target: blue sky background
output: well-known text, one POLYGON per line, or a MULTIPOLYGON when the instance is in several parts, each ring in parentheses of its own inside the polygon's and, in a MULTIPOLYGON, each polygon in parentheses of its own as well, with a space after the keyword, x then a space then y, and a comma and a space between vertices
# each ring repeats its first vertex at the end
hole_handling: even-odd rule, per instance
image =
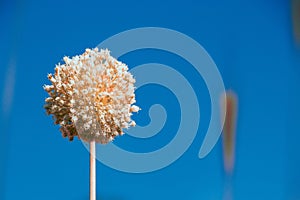
MULTIPOLYGON (((289 199, 293 200, 300 199, 300 149, 299 145, 300 81, 300 54, 294 42, 291 15, 291 2, 282 0, 268 1, 255 0, 251 1, 193 1, 189 0, 183 1, 86 1, 79 2, 69 1, 33 1, 1 0, 0 5, 0 96, 1 100, 0 137, 0 200, 26 199, 35 200, 43 199, 47 200, 60 199, 80 200, 88 199, 89 189, 89 154, 80 141, 76 140, 71 143, 61 137, 60 133, 43 109, 43 102, 46 95, 41 86, 47 82, 47 73, 52 73, 56 63, 61 62, 63 56, 80 54, 88 47, 94 47, 110 36, 129 29, 150 26, 170 28, 188 35, 201 44, 214 60, 222 74, 226 87, 235 90, 239 99, 235 170, 232 182, 233 199, 289 199)), ((128 64, 130 68, 148 62, 156 62, 169 65, 181 72, 190 82, 197 94, 201 107, 201 124, 196 138, 186 153, 173 164, 161 170, 145 174, 130 174, 117 171, 97 162, 97 193, 99 199, 108 200, 162 199, 224 199, 225 178, 223 167, 221 140, 206 158, 199 160, 197 155, 208 125, 210 114, 210 104, 208 92, 200 75, 196 74, 188 63, 181 58, 167 52, 152 50, 141 50, 124 55, 120 60, 128 64)), ((155 103, 160 103, 165 106, 169 116, 165 128, 156 136, 148 140, 134 139, 127 136, 118 139, 122 147, 139 152, 146 152, 161 147, 173 138, 172 134, 177 128, 180 114, 178 102, 172 93, 165 88, 155 85, 149 85, 137 91, 137 102, 143 109, 135 118, 139 124, 144 125, 150 122, 147 114, 148 108, 155 103)))

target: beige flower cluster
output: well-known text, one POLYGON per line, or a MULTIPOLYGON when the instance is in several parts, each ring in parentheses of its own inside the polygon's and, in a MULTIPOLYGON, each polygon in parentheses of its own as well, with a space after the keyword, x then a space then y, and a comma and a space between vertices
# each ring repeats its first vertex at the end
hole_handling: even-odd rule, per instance
POLYGON ((68 137, 71 141, 76 136, 87 142, 94 141, 105 144, 111 141, 117 136, 123 134, 122 128, 128 128, 131 126, 135 126, 135 122, 131 118, 132 112, 137 112, 140 108, 134 105, 135 101, 134 86, 135 80, 128 70, 128 67, 123 63, 118 61, 110 55, 109 50, 100 50, 96 49, 88 49, 81 55, 70 58, 64 57, 65 64, 56 66, 54 75, 49 74, 48 77, 52 84, 43 86, 50 96, 45 99, 45 108, 48 115, 53 115, 56 124, 61 125, 60 129, 64 137, 68 137))

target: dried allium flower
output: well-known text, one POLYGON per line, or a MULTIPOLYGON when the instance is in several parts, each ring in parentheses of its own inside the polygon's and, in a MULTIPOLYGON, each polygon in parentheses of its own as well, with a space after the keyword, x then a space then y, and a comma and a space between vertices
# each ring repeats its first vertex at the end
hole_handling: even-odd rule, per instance
POLYGON ((64 137, 68 137, 70 141, 76 136, 87 142, 96 141, 105 144, 112 140, 115 136, 123 134, 122 129, 131 126, 135 126, 135 122, 131 118, 132 112, 137 112, 140 108, 132 104, 136 102, 135 100, 134 87, 135 80, 128 70, 128 67, 111 56, 109 50, 100 50, 100 53, 97 48, 94 49, 87 49, 82 55, 71 58, 64 57, 65 64, 56 66, 54 75, 49 74, 47 78, 51 81, 52 85, 45 85, 44 88, 48 93, 50 97, 45 99, 45 108, 48 115, 52 114, 56 124, 61 125, 60 129, 64 137))

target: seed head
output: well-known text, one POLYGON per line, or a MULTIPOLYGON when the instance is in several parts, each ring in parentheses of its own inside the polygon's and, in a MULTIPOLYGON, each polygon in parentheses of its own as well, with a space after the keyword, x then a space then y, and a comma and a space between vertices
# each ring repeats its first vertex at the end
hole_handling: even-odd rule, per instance
POLYGON ((135 80, 128 70, 128 66, 112 57, 107 49, 98 51, 96 47, 95 49, 88 49, 81 55, 70 58, 65 56, 63 59, 65 63, 56 65, 54 74, 47 75, 52 85, 44 85, 44 90, 50 95, 45 100, 45 108, 48 115, 52 115, 54 119, 54 123, 60 125, 60 130, 63 136, 68 137, 70 141, 76 136, 87 142, 94 141, 104 144, 109 142, 119 135, 123 134, 122 128, 128 128, 131 126, 135 126, 135 122, 131 118, 132 112, 137 112, 141 109, 135 105, 131 105, 135 102, 134 86, 135 80))

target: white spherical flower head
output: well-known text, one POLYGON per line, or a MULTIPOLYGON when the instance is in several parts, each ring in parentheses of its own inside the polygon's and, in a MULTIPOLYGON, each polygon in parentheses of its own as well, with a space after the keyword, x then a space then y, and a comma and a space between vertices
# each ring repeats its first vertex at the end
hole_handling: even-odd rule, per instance
POLYGON ((132 112, 137 112, 141 109, 133 103, 135 103, 134 85, 135 80, 128 70, 127 65, 113 58, 108 50, 100 50, 96 49, 87 49, 83 54, 72 58, 64 57, 65 64, 56 66, 54 75, 49 74, 47 78, 51 81, 52 85, 45 85, 44 89, 49 93, 50 97, 46 98, 45 108, 48 114, 52 114, 55 120, 55 124, 60 124, 60 129, 64 137, 68 137, 71 141, 76 136, 87 142, 95 141, 104 144, 109 142, 119 135, 123 134, 122 128, 128 128, 136 124, 131 118, 132 112))

